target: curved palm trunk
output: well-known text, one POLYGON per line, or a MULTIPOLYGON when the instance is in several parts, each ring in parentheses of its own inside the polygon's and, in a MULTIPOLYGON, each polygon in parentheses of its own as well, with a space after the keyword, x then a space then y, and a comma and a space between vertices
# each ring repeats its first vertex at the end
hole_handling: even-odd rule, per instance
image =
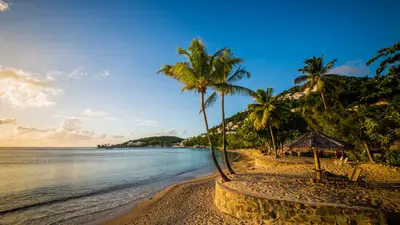
POLYGON ((221 99, 222 117, 222 135, 223 147, 223 151, 224 161, 227 168, 230 174, 235 174, 235 173, 231 167, 229 161, 226 150, 226 128, 225 121, 224 104, 224 94, 225 93, 221 92, 221 99))
POLYGON ((321 91, 321 97, 324 105, 324 109, 327 110, 327 108, 324 96, 323 91, 321 91))
POLYGON ((230 181, 230 179, 224 174, 217 161, 215 154, 214 149, 209 132, 209 130, 207 118, 205 110, 204 97, 204 93, 201 93, 201 108, 206 128, 206 133, 210 147, 210 150, 214 165, 216 166, 217 170, 224 181, 230 181))
POLYGON ((275 151, 275 157, 278 158, 278 154, 277 149, 275 143, 274 137, 272 129, 271 122, 269 122, 269 128, 272 142, 274 153, 275 151))

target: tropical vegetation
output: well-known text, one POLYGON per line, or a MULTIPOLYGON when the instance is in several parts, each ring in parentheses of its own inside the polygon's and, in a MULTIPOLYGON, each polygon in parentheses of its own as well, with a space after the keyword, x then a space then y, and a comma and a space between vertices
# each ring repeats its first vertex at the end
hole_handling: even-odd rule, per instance
POLYGON ((274 136, 273 127, 278 128, 279 124, 279 115, 283 113, 283 104, 279 104, 279 103, 273 95, 273 88, 267 88, 266 90, 258 89, 253 97, 255 102, 255 103, 249 105, 248 107, 250 111, 249 119, 253 122, 254 128, 259 131, 268 128, 270 133, 270 139, 272 144, 272 148, 275 153, 275 156, 278 157, 278 153, 276 145, 274 136))
MULTIPOLYGON (((273 154, 278 157, 282 152, 282 146, 289 141, 308 131, 317 131, 346 141, 355 145, 354 151, 349 152, 349 157, 354 160, 387 163, 393 165, 400 165, 400 42, 392 46, 379 50, 377 55, 367 62, 367 66, 381 59, 376 77, 358 77, 330 74, 337 59, 332 60, 325 64, 322 56, 305 59, 303 68, 297 69, 303 74, 294 80, 295 86, 274 96, 272 88, 260 89, 254 92, 242 87, 236 93, 245 93, 252 96, 255 102, 250 104, 246 110, 238 113, 229 118, 225 118, 222 97, 228 95, 227 87, 232 84, 228 78, 233 68, 241 71, 243 61, 239 60, 231 65, 223 61, 223 56, 227 54, 226 48, 207 58, 215 60, 208 68, 213 67, 211 76, 207 78, 207 88, 214 90, 209 96, 201 110, 205 116, 204 108, 210 107, 215 102, 217 97, 221 97, 222 105, 222 124, 209 128, 206 121, 206 133, 183 141, 186 146, 202 145, 214 147, 219 145, 223 148, 257 148, 266 154, 273 154)), ((240 77, 248 77, 246 70, 240 77)), ((236 59, 229 48, 231 58, 236 59)), ((199 93, 205 94, 208 92, 204 91, 199 93)))
POLYGON ((300 84, 306 81, 307 90, 307 94, 311 92, 315 88, 320 93, 323 104, 326 111, 327 107, 325 99, 323 90, 324 86, 323 76, 324 76, 328 73, 330 69, 332 69, 337 59, 332 60, 326 65, 324 66, 323 55, 317 58, 314 56, 311 58, 304 61, 305 66, 302 68, 300 68, 297 70, 303 74, 294 80, 295 84, 300 84))

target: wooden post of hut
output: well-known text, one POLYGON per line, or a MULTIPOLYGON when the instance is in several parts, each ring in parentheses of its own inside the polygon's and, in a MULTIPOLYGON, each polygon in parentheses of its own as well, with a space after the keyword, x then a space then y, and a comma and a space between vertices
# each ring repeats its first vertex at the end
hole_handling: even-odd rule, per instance
POLYGON ((317 148, 313 147, 312 149, 314 154, 315 168, 317 176, 317 180, 320 181, 322 180, 322 172, 320 162, 319 156, 317 148))

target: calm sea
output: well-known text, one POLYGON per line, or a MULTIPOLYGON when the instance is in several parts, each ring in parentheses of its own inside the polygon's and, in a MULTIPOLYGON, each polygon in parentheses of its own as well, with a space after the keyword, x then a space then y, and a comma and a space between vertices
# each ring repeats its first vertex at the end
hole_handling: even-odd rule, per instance
POLYGON ((161 148, 155 149, 145 148, 123 149, 57 148, 0 148, 0 224, 50 224, 59 223, 63 224, 92 223, 100 218, 111 217, 129 208, 171 184, 210 174, 215 171, 208 150, 174 148, 161 148))

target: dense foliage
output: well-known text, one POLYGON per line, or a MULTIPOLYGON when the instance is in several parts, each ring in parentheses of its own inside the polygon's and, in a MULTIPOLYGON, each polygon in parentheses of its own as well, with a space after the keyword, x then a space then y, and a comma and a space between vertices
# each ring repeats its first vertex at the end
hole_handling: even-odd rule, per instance
MULTIPOLYGON (((375 161, 396 165, 400 164, 400 153, 393 147, 393 143, 400 138, 400 76, 387 74, 387 75, 373 78, 330 75, 324 76, 324 91, 326 103, 329 107, 326 111, 319 92, 312 92, 307 95, 302 93, 308 86, 296 86, 275 96, 280 104, 285 104, 289 111, 284 113, 279 113, 279 126, 273 128, 278 148, 285 143, 308 131, 318 131, 354 144, 357 148, 349 154, 353 160, 369 160, 367 151, 383 150, 383 157, 375 157, 375 161), (291 98, 296 95, 301 96, 297 99, 291 98)), ((258 132, 248 118, 249 111, 238 113, 227 119, 227 124, 235 124, 227 127, 239 125, 233 132, 227 132, 228 148, 259 148, 268 153, 274 153, 270 147, 270 134, 265 129, 258 132)), ((201 135, 185 140, 186 145, 206 145, 201 135)), ((211 128, 216 145, 221 146, 221 141, 218 132, 219 125, 211 128)))
POLYGON ((175 144, 179 143, 185 139, 182 139, 182 138, 174 136, 157 136, 153 137, 147 137, 134 140, 131 140, 120 144, 110 145, 98 145, 98 148, 104 148, 108 147, 117 148, 138 147, 151 146, 172 146, 175 144))

